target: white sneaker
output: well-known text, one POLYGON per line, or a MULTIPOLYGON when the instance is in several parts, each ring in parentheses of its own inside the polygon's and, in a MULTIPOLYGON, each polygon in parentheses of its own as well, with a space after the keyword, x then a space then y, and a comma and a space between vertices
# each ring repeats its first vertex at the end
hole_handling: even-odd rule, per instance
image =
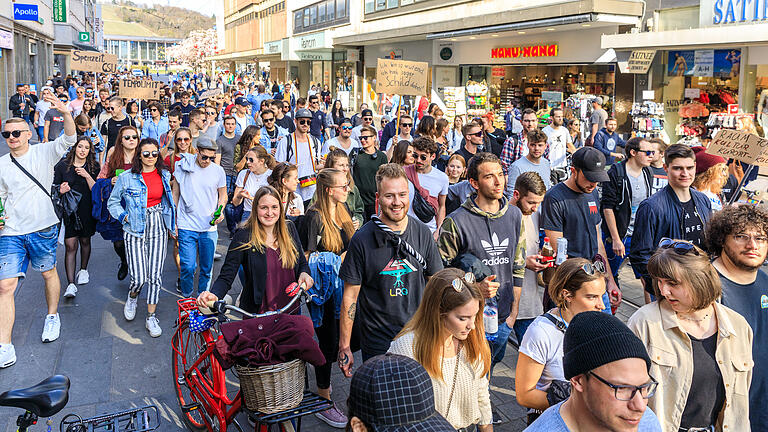
POLYGON ((223 255, 217 252, 214 252, 214 260, 218 260, 221 259, 223 255))
POLYGON ((15 349, 13 344, 0 344, 0 369, 9 367, 16 363, 16 356, 15 349))
POLYGON ((74 298, 79 290, 75 284, 69 284, 66 289, 64 295, 65 298, 74 298))
POLYGON ((145 325, 151 337, 155 338, 161 336, 162 330, 159 325, 159 321, 157 317, 153 314, 147 317, 145 325))
POLYGON ((60 332, 60 322, 59 313, 51 315, 47 315, 45 320, 44 327, 42 334, 42 343, 50 342, 54 341, 59 338, 60 332))
POLYGON ((82 269, 80 270, 79 270, 76 276, 76 284, 81 285, 89 283, 89 273, 86 269, 82 269))
POLYGON ((133 298, 129 295, 126 301, 124 308, 124 316, 126 320, 131 321, 135 318, 137 306, 138 297, 133 298))

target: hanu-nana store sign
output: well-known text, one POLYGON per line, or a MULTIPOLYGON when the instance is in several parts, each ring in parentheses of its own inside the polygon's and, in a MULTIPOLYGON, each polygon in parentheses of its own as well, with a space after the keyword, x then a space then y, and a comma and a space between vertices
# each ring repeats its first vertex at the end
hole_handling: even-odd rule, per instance
POLYGON ((700 19, 699 25, 702 27, 717 26, 727 24, 747 24, 762 23, 768 21, 768 0, 701 0, 700 5, 700 19))
POLYGON ((558 54, 558 44, 547 44, 545 45, 534 45, 510 47, 492 48, 491 51, 491 58, 518 58, 541 57, 556 57, 558 54))

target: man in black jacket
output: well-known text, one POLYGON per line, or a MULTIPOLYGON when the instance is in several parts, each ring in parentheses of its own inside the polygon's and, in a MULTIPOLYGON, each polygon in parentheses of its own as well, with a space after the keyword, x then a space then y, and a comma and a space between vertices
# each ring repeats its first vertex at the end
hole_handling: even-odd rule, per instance
POLYGON ((32 99, 25 92, 23 84, 17 84, 16 89, 17 93, 11 96, 9 102, 9 108, 11 111, 13 117, 23 118, 29 122, 29 115, 30 111, 34 106, 32 99))
MULTIPOLYGON (((384 127, 380 141, 380 148, 382 151, 386 151, 386 146, 390 139, 394 136, 399 134, 399 129, 397 121, 391 121, 384 127)), ((407 105, 401 105, 400 107, 401 115, 407 115, 410 111, 410 107, 407 105)), ((413 136, 414 130, 416 128, 412 128, 411 132, 411 136, 413 136)), ((393 117, 396 118, 397 113, 393 113, 393 117)))
POLYGON ((627 142, 626 147, 628 159, 624 162, 612 165, 608 172, 609 181, 602 183, 602 191, 601 206, 603 218, 602 226, 606 252, 614 278, 618 282, 618 271, 625 258, 630 246, 634 225, 635 215, 641 202, 651 195, 652 187, 652 172, 649 167, 655 153, 655 146, 645 139, 640 137, 634 137, 627 142))

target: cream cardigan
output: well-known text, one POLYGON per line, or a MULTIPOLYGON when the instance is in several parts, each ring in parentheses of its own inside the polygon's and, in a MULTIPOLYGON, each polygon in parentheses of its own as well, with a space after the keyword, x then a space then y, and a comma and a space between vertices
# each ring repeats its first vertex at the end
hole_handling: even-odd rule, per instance
MULTIPOLYGON (((468 427, 474 424, 486 425, 492 423, 492 416, 487 375, 482 375, 483 363, 479 362, 475 365, 470 365, 462 350, 459 356, 460 360, 453 397, 450 410, 446 412, 452 386, 457 357, 444 359, 442 363, 443 379, 432 378, 435 399, 436 409, 456 429, 468 427)), ((414 334, 410 332, 392 342, 388 352, 414 358, 413 349, 414 334)))

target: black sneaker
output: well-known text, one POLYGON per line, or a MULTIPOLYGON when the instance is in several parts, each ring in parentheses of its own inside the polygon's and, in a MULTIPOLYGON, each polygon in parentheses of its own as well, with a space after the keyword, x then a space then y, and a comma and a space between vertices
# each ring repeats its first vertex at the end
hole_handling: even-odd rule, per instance
POLYGON ((176 286, 176 290, 177 294, 182 294, 182 292, 180 278, 177 278, 176 286))
POLYGON ((128 268, 127 263, 121 263, 117 275, 118 280, 123 280, 127 277, 128 273, 128 268))

